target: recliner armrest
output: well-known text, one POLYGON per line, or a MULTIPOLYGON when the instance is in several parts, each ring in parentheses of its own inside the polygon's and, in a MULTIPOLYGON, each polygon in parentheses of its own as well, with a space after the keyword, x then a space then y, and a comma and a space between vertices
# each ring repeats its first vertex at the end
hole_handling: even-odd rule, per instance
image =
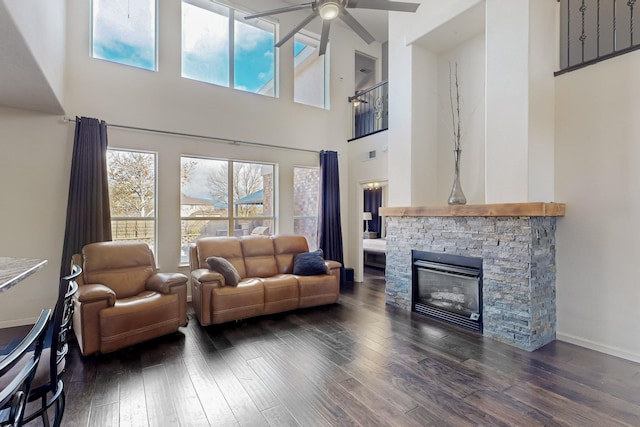
POLYGON ((188 278, 187 276, 181 273, 156 273, 149 277, 145 285, 146 289, 166 294, 171 293, 171 289, 176 286, 186 285, 188 278))
POLYGON ((219 286, 224 286, 225 283, 223 275, 217 272, 211 270, 205 269, 199 269, 192 271, 191 276, 196 280, 201 283, 219 282, 219 286))
POLYGON ((88 303, 106 300, 109 307, 110 306, 115 306, 116 296, 114 291, 105 285, 99 284, 88 284, 86 285, 80 286, 74 296, 77 301, 81 303, 88 303))

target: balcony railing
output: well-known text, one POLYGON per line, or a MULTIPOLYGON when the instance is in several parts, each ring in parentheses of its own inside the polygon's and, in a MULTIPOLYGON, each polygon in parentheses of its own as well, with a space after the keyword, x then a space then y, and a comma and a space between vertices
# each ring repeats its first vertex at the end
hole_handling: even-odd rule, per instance
POLYGON ((388 129, 388 81, 383 81, 368 88, 357 92, 347 100, 352 104, 353 128, 352 137, 349 141, 364 137, 388 129))
POLYGON ((636 0, 558 0, 560 4, 560 70, 557 75, 635 50, 640 48, 640 34, 635 34, 635 21, 640 10, 635 8, 636 0))

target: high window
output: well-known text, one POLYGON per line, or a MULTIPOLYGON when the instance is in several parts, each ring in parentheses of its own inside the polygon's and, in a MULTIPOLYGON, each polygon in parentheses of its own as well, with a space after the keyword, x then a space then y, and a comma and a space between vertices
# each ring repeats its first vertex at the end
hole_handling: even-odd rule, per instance
POLYGON ((92 54, 94 58, 102 59, 149 70, 156 70, 156 0, 92 0, 92 54))
POLYGON ((181 161, 181 263, 188 263, 188 245, 201 237, 234 235, 239 236, 252 234, 267 235, 274 233, 274 180, 275 165, 182 156, 181 161))
POLYGON ((271 96, 275 96, 275 54, 274 41, 275 25, 262 19, 244 20, 245 14, 232 8, 206 0, 182 0, 182 76, 188 78, 255 93, 271 96))
POLYGON ((329 105, 327 101, 328 85, 326 79, 327 58, 329 54, 318 56, 319 43, 319 39, 299 33, 294 36, 294 102, 328 109, 329 105))
POLYGON ((107 155, 107 160, 112 229, 113 241, 145 241, 155 253, 156 235, 156 153, 109 149, 107 155))
POLYGON ((319 186, 319 169, 307 167, 294 167, 293 195, 294 209, 294 233, 300 235, 304 235, 307 239, 310 250, 315 250, 317 247, 318 204, 319 186))

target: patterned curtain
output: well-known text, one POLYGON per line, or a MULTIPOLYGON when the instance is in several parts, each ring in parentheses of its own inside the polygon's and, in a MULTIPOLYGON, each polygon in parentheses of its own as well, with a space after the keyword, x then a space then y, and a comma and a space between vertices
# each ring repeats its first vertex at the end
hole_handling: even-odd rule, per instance
POLYGON ((106 155, 107 151, 107 127, 106 122, 84 117, 80 118, 76 117, 76 123, 67 209, 66 225, 60 274, 61 277, 69 274, 72 255, 81 252, 82 248, 87 244, 100 241, 108 241, 112 240, 106 155))

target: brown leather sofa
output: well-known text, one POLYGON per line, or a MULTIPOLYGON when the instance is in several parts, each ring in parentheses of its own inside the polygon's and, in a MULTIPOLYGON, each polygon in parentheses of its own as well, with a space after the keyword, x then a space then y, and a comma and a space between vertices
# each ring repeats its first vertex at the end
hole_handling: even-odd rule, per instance
POLYGON ((255 236, 203 238, 191 245, 189 250, 191 277, 192 301, 196 316, 202 326, 227 322, 251 317, 337 302, 339 295, 340 263, 335 261, 325 261, 328 273, 310 276, 292 275, 294 255, 308 251, 306 237, 293 235, 255 236), (229 261, 239 273, 241 280, 237 286, 225 286, 225 281, 222 275, 209 269, 206 259, 211 256, 222 257, 229 261))
POLYGON ((153 254, 146 243, 130 242, 100 242, 86 245, 80 254, 74 255, 73 262, 82 266, 83 274, 77 279, 79 287, 74 297, 73 328, 83 355, 111 352, 134 344, 174 332, 187 323, 186 310, 187 276, 179 273, 158 273, 153 254))

